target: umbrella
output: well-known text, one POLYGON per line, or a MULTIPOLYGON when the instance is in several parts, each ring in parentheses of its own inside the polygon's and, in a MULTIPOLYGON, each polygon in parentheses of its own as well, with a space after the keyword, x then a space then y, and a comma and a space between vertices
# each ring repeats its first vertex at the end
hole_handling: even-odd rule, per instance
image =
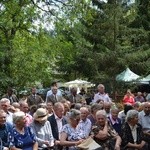
POLYGON ((116 76, 116 80, 119 81, 130 82, 138 79, 140 76, 131 71, 128 67, 127 69, 122 72, 116 76))

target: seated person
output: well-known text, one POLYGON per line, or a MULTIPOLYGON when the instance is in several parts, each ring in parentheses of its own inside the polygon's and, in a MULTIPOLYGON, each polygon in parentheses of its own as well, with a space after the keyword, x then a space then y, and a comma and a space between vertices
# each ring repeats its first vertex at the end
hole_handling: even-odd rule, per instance
POLYGON ((91 134, 92 134, 95 141, 100 145, 101 145, 102 149, 105 150, 120 150, 121 140, 120 136, 118 134, 113 128, 110 124, 107 118, 107 115, 105 110, 100 110, 96 112, 96 124, 92 127, 92 131, 91 134))
POLYGON ((69 113, 68 112, 69 123, 63 126, 62 133, 61 131, 60 138, 60 143, 63 147, 64 146, 68 147, 68 150, 77 150, 76 146, 82 143, 82 142, 85 137, 84 133, 80 132, 80 130, 78 130, 77 125, 79 124, 80 120, 80 111, 75 109, 71 109, 69 113))
POLYGON ((124 150, 148 150, 147 145, 146 147, 146 142, 144 141, 143 130, 142 132, 142 127, 139 123, 138 125, 138 111, 134 110, 130 110, 127 112, 126 121, 122 126, 121 133, 122 142, 122 146, 124 150))
POLYGON ((9 150, 8 134, 8 132, 12 130, 12 125, 6 122, 6 113, 4 112, 5 111, 0 109, 0 141, 2 145, 1 145, 3 150, 9 150))
POLYGON ((10 150, 37 150, 38 148, 38 143, 36 142, 36 138, 30 127, 27 127, 26 124, 26 118, 25 113, 20 111, 21 112, 15 112, 13 115, 13 120, 14 126, 12 130, 8 132, 9 140, 9 144, 10 150))
POLYGON ((30 125, 34 133, 35 133, 39 148, 39 150, 47 149, 47 150, 52 147, 54 146, 54 139, 52 133, 51 126, 49 121, 47 121, 48 113, 48 111, 44 108, 40 108, 34 113, 33 117, 34 119, 32 124, 30 125))

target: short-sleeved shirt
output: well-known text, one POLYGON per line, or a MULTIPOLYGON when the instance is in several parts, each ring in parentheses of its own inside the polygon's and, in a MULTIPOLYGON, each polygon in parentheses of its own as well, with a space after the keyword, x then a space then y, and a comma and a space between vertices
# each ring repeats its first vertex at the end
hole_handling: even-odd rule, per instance
MULTIPOLYGON (((64 132, 68 135, 67 136, 68 141, 77 141, 84 138, 84 133, 83 133, 79 130, 76 128, 75 130, 73 127, 72 128, 70 124, 67 124, 63 126, 61 134, 63 132, 64 132)), ((76 150, 78 149, 74 146, 72 146, 68 148, 70 149, 68 150, 76 150)))
POLYGON ((33 132, 30 127, 25 127, 24 130, 24 134, 20 134, 16 129, 14 126, 11 132, 8 132, 8 136, 10 145, 10 147, 16 146, 14 147, 19 148, 25 150, 33 150, 33 146, 36 141, 36 138, 33 132))

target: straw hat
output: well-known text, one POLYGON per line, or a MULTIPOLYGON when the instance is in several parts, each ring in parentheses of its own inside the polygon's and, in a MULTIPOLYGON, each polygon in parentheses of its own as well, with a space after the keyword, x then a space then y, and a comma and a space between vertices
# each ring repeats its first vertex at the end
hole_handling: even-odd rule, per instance
POLYGON ((38 109, 37 109, 33 116, 34 120, 41 121, 47 120, 48 115, 48 111, 44 108, 40 108, 38 109))

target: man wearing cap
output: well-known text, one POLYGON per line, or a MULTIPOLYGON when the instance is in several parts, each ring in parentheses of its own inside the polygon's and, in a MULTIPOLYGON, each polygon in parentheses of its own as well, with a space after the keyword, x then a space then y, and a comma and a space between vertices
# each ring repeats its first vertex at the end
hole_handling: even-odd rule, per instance
POLYGON ((62 150, 63 148, 64 147, 60 146, 60 135, 63 125, 67 124, 67 122, 65 118, 63 117, 64 113, 64 105, 60 102, 56 102, 58 103, 55 103, 53 108, 54 110, 53 116, 52 114, 49 118, 48 116, 48 121, 49 121, 51 125, 52 131, 55 141, 55 146, 57 150, 62 150))

